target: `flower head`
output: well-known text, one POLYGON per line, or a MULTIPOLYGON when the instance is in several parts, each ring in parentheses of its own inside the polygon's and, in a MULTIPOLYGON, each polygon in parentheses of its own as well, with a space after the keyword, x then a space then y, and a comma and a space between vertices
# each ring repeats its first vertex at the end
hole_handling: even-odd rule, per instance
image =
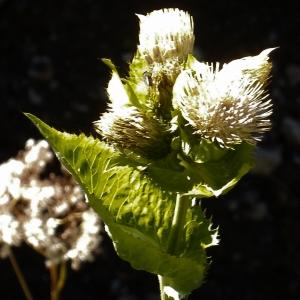
POLYGON ((184 61, 187 57, 188 54, 192 52, 194 42, 193 23, 192 17, 186 12, 176 9, 163 9, 154 11, 146 15, 138 15, 140 22, 139 44, 138 49, 141 54, 149 64, 156 62, 157 63, 163 63, 170 59, 174 59, 180 61, 184 61))
POLYGON ((194 133, 206 139, 216 142, 220 147, 231 148, 235 145, 244 142, 254 144, 261 139, 264 132, 270 129, 271 123, 269 118, 272 112, 270 101, 264 89, 271 69, 271 65, 268 61, 268 55, 272 49, 267 49, 257 56, 237 60, 233 61, 226 65, 220 70, 219 63, 215 66, 198 62, 194 62, 191 69, 182 72, 177 79, 174 88, 174 94, 173 105, 180 110, 183 116, 194 129, 194 133))
POLYGON ((149 157, 158 157, 166 153, 168 149, 168 132, 166 127, 158 120, 151 116, 149 116, 145 113, 139 111, 135 108, 131 107, 124 107, 122 111, 111 111, 103 114, 99 121, 94 122, 96 131, 106 139, 110 143, 116 146, 120 149, 126 149, 131 150, 149 157))

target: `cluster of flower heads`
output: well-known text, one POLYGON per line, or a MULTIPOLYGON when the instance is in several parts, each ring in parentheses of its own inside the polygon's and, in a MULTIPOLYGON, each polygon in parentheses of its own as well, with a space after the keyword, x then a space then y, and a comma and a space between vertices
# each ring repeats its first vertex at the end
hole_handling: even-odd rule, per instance
POLYGON ((48 143, 44 140, 36 142, 31 139, 26 142, 25 150, 20 152, 16 159, 11 159, 0 165, 0 257, 7 257, 11 246, 18 246, 24 241, 39 253, 46 257, 46 265, 57 264, 70 260, 72 268, 79 269, 81 262, 93 260, 95 254, 99 251, 101 223, 99 218, 95 212, 86 205, 84 195, 80 188, 68 174, 56 175, 52 173, 46 176, 46 168, 53 159, 53 154, 50 150, 48 143))
MULTIPOLYGON (((213 143, 222 148, 232 149, 237 145, 245 142, 253 145, 262 139, 263 133, 271 128, 270 117, 272 113, 272 105, 266 90, 271 70, 271 64, 268 60, 271 49, 264 50, 259 55, 235 60, 222 66, 218 63, 212 64, 198 62, 192 55, 194 43, 193 21, 191 16, 186 12, 176 9, 161 9, 145 15, 138 15, 140 22, 139 44, 137 48, 137 52, 131 64, 128 78, 121 80, 115 68, 107 90, 110 101, 109 111, 101 116, 99 121, 95 122, 96 130, 109 142, 115 145, 121 150, 128 149, 142 154, 154 152, 159 144, 164 145, 166 137, 169 143, 175 135, 180 133, 173 128, 185 131, 184 127, 190 127, 193 135, 199 142, 203 139, 213 143), (185 124, 175 122, 183 119, 185 124)), ((165 150, 160 154, 165 156, 165 150)))

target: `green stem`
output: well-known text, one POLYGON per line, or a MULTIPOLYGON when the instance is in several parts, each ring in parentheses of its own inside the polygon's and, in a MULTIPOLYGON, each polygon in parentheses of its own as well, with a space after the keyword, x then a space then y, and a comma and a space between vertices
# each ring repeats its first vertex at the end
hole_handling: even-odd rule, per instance
POLYGON ((66 281, 67 268, 66 267, 66 262, 63 262, 60 266, 60 268, 59 275, 57 285, 58 294, 60 293, 64 286, 66 281))
POLYGON ((160 296, 161 300, 171 300, 171 298, 166 295, 163 290, 164 290, 164 286, 165 286, 164 282, 164 278, 162 276, 158 275, 160 290, 160 296))
POLYGON ((190 199, 187 197, 183 197, 179 194, 177 194, 175 208, 170 233, 168 242, 167 251, 170 254, 175 254, 176 250, 177 244, 181 237, 181 234, 184 228, 186 213, 190 203, 190 199))
POLYGON ((33 300, 32 294, 31 293, 29 289, 24 276, 21 270, 13 253, 12 249, 10 249, 9 252, 9 258, 12 266, 14 270, 17 277, 19 283, 27 300, 33 300))
POLYGON ((58 277, 57 276, 57 265, 53 264, 49 266, 50 278, 51 283, 50 298, 52 300, 59 300, 59 298, 57 286, 58 277))
POLYGON ((49 267, 50 276, 51 282, 51 300, 59 300, 60 298, 60 293, 64 286, 66 279, 66 263, 64 262, 59 265, 54 264, 49 267))
MULTIPOLYGON (((186 215, 187 210, 190 204, 190 198, 188 197, 184 197, 179 194, 177 194, 175 207, 173 219, 168 242, 167 251, 168 253, 172 255, 176 254, 176 252, 177 244, 181 237, 184 226, 186 215)), ((164 291, 165 285, 165 281, 164 277, 160 276, 158 276, 160 288, 160 294, 161 300, 172 300, 172 298, 167 296, 164 291)))

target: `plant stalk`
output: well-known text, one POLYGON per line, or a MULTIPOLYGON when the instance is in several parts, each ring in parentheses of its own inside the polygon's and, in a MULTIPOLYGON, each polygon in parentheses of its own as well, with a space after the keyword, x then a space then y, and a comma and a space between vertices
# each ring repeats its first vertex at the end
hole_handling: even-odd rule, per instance
MULTIPOLYGON (((175 255, 176 253, 177 244, 181 237, 183 229, 184 229, 184 225, 186 214, 188 208, 190 203, 190 198, 188 197, 183 197, 179 194, 177 194, 175 207, 174 214, 167 247, 167 252, 172 255, 175 255)), ((172 300, 172 298, 166 295, 164 291, 165 285, 165 278, 159 275, 158 278, 159 279, 160 293, 161 300, 172 300)), ((189 298, 188 297, 188 296, 184 298, 185 299, 189 298)))
POLYGON ((64 286, 66 279, 66 263, 64 262, 59 265, 54 264, 49 267, 50 277, 51 283, 51 287, 50 296, 51 300, 59 300, 60 298, 60 293, 64 286), (58 269, 59 267, 59 271, 58 269))
POLYGON ((28 286, 26 282, 25 278, 13 253, 12 249, 10 249, 9 252, 9 258, 12 266, 17 277, 18 281, 27 300, 33 300, 33 298, 28 286))
POLYGON ((167 296, 164 292, 164 278, 162 276, 158 275, 160 290, 160 296, 161 300, 172 300, 171 298, 167 296))
POLYGON ((60 293, 64 286, 65 285, 67 272, 66 262, 62 262, 64 263, 61 263, 60 267, 58 280, 57 285, 58 292, 60 295, 60 293))
POLYGON ((57 287, 58 276, 57 275, 57 265, 53 264, 54 265, 49 266, 50 278, 51 284, 50 295, 50 299, 53 300, 59 300, 59 297, 57 287))

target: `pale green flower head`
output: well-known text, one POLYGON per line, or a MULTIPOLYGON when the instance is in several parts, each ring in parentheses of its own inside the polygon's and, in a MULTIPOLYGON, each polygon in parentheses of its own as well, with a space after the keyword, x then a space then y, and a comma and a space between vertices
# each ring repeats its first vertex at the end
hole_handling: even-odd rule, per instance
POLYGON ((99 121, 94 122, 96 131, 107 141, 111 144, 115 145, 119 150, 127 150, 136 152, 136 153, 145 157, 153 157, 151 158, 159 157, 166 154, 169 150, 169 134, 167 130, 167 127, 158 120, 132 107, 124 108, 117 112, 107 112, 102 115, 99 121))
POLYGON ((193 58, 190 59, 190 68, 182 72, 178 77, 174 86, 173 93, 173 106, 180 111, 187 122, 192 126, 194 133, 202 138, 215 142, 222 148, 232 148, 236 145, 245 142, 253 145, 257 142, 261 140, 264 132, 269 130, 271 126, 270 117, 272 113, 272 104, 264 88, 270 75, 271 65, 268 61, 268 55, 274 49, 268 49, 256 56, 236 60, 224 65, 222 69, 218 63, 215 66, 198 62, 193 58))
MULTIPOLYGON (((109 60, 105 59, 104 61, 112 71, 112 75, 107 88, 107 93, 109 98, 108 111, 101 115, 98 121, 94 121, 94 128, 103 138, 106 141, 117 148, 122 151, 129 152, 133 151, 139 155, 146 157, 159 157, 166 154, 169 149, 169 137, 168 126, 162 122, 157 117, 140 105, 139 100, 133 91, 128 80, 121 79, 113 63, 109 60)), ((140 78, 141 83, 144 78, 140 78)))
POLYGON ((187 58, 188 54, 192 53, 194 43, 193 20, 191 16, 188 13, 178 9, 163 9, 159 10, 156 10, 146 15, 138 15, 140 22, 140 29, 138 50, 149 64, 156 63, 164 63, 169 59, 173 60, 174 59, 182 62, 187 58))

